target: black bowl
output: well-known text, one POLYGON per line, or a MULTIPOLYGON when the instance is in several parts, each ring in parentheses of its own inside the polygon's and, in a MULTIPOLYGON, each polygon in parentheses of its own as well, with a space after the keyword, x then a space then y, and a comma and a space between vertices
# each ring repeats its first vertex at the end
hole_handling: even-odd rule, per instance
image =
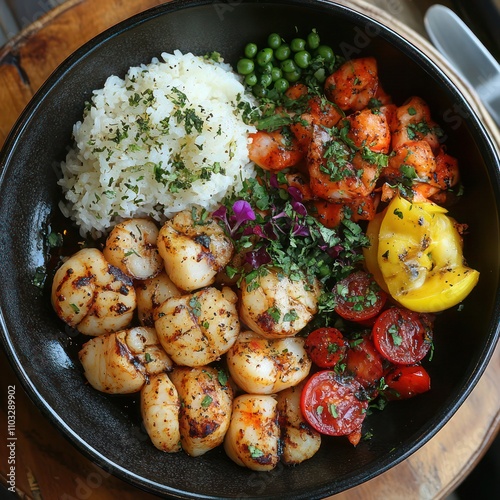
POLYGON ((244 1, 216 3, 201 0, 173 2, 147 11, 113 28, 91 41, 64 62, 32 100, 10 135, 1 154, 0 205, 0 275, 2 279, 0 298, 3 345, 24 387, 36 403, 78 449, 108 471, 154 493, 185 498, 229 498, 240 497, 313 499, 333 494, 362 483, 402 461, 430 439, 458 409, 480 377, 494 349, 499 333, 499 214, 500 188, 499 161, 484 129, 468 103, 442 71, 421 52, 396 33, 378 23, 343 6, 324 1, 244 1), (411 95, 420 95, 429 102, 435 118, 444 128, 450 153, 460 159, 465 194, 451 214, 469 227, 464 249, 470 265, 481 272, 480 282, 463 306, 437 316, 434 359, 427 366, 434 384, 431 391, 415 399, 391 404, 386 410, 369 415, 364 426, 374 437, 354 448, 344 439, 325 439, 319 454, 295 468, 280 466, 271 473, 257 473, 237 466, 219 449, 195 459, 182 454, 166 455, 153 448, 143 430, 133 398, 104 396, 86 385, 76 355, 80 340, 69 335, 51 309, 47 293, 31 284, 38 267, 48 265, 43 230, 60 219, 57 205, 60 198, 54 166, 63 159, 71 137, 73 123, 79 119, 93 89, 100 88, 111 73, 123 76, 128 68, 175 49, 202 54, 217 50, 230 62, 235 62, 246 41, 263 42, 267 34, 276 30, 289 39, 297 32, 306 33, 314 27, 344 56, 374 55, 378 60, 383 84, 398 104, 411 95))

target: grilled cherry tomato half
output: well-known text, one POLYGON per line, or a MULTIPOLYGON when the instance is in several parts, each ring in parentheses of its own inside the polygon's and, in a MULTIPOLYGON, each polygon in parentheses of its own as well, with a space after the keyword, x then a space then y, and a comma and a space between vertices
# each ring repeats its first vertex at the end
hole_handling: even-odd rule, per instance
POLYGON ((372 386, 376 384, 383 375, 384 371, 382 361, 382 357, 369 338, 365 338, 352 342, 350 347, 347 352, 346 359, 346 369, 348 373, 353 375, 357 381, 361 383, 364 387, 372 386))
POLYGON ((364 271, 357 271, 349 275, 338 282, 335 288, 336 307, 335 308, 336 313, 346 320, 362 322, 371 319, 378 315, 386 303, 387 295, 378 285, 372 276, 368 273, 364 271))
POLYGON ((416 364, 422 360, 430 350, 432 343, 432 332, 431 323, 428 316, 404 309, 394 307, 383 312, 377 319, 373 327, 373 341, 376 348, 386 359, 395 364, 400 365, 407 365, 416 364))
POLYGON ((389 399, 395 400, 400 399, 407 399, 430 390, 431 381, 428 373, 422 366, 419 365, 415 366, 406 366, 398 367, 390 371, 385 377, 385 382, 389 389, 384 395, 389 399))
POLYGON ((330 327, 324 327, 312 331, 308 336, 305 342, 305 347, 313 363, 322 368, 330 368, 334 366, 344 357, 347 349, 347 345, 342 334, 338 329, 330 327))
POLYGON ((361 426, 365 417, 368 402, 358 399, 357 394, 362 391, 362 386, 356 381, 352 379, 341 379, 333 370, 325 370, 316 373, 308 380, 304 386, 301 397, 301 410, 307 422, 320 433, 335 436, 348 435, 360 436, 361 426))

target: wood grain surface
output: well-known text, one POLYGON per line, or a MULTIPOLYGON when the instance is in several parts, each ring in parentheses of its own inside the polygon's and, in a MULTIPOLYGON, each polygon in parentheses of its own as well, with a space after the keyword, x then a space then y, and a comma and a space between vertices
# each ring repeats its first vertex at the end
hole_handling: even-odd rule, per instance
MULTIPOLYGON (((498 346, 489 365, 478 384, 464 404, 441 431, 422 448, 398 466, 362 485, 335 496, 335 500, 348 499, 433 499, 445 497, 460 483, 477 463, 495 436, 500 425, 500 350, 498 346)), ((0 353, 1 406, 0 411, 0 446, 5 447, 4 433, 7 428, 6 397, 8 386, 16 386, 16 430, 17 436, 16 483, 19 497, 38 499, 71 499, 78 498, 108 500, 119 498, 125 500, 154 498, 105 472, 81 455, 38 410, 24 393, 3 352, 0 353)), ((0 50, 0 146, 4 141, 15 121, 32 96, 60 62, 85 42, 107 28, 132 15, 164 2, 156 0, 69 0, 32 25, 0 50)), ((419 46, 432 57, 452 76, 474 106, 493 137, 499 145, 498 131, 475 95, 459 79, 427 42, 407 25, 416 25, 414 11, 398 7, 396 0, 377 0, 386 10, 381 10, 360 0, 337 2, 358 8, 389 25, 419 46)), ((8 471, 6 460, 0 460, 0 476, 5 485, 8 471)))

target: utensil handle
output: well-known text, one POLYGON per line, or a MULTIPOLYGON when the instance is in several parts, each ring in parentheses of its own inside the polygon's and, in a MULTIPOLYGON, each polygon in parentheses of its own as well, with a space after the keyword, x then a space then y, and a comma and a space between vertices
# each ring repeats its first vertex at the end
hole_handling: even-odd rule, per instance
POLYGON ((500 61, 500 0, 453 0, 454 9, 472 29, 478 37, 490 51, 497 60, 500 61))

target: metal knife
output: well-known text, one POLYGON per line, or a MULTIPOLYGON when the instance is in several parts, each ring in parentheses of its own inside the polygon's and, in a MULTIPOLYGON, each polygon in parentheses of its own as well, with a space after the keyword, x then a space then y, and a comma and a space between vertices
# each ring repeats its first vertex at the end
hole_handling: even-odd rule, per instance
POLYGON ((425 14, 424 23, 428 34, 435 47, 453 64, 454 68, 475 91, 500 128, 500 65, 476 36, 460 18, 450 9, 442 5, 437 4, 430 7, 425 14))

